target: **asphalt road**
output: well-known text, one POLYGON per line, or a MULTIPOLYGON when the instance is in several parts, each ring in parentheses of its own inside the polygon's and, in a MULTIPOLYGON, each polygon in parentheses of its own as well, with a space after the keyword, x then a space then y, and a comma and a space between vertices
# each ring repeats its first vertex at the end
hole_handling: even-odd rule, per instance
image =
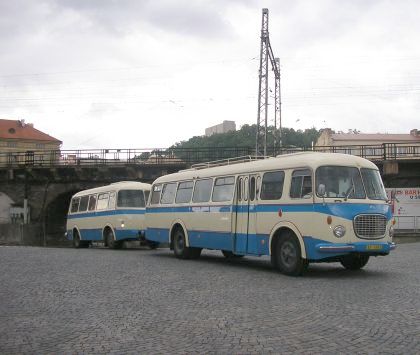
POLYGON ((246 258, 232 261, 224 259, 220 252, 204 251, 200 259, 188 261, 175 259, 169 249, 147 250, 110 250, 102 248, 80 249, 21 247, 0 247, 0 354, 26 353, 49 354, 65 353, 220 354, 316 353, 420 354, 420 243, 400 245, 390 256, 371 259, 365 269, 357 272, 345 270, 338 264, 311 264, 307 276, 295 278, 282 275, 271 268, 268 258, 246 258))

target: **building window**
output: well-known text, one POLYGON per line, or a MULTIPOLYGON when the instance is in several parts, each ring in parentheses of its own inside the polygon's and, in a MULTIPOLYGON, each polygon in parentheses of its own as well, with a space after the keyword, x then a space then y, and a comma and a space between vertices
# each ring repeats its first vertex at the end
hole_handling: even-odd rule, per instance
POLYGON ((45 149, 45 144, 43 143, 36 143, 36 149, 45 149))
POLYGON ((7 146, 10 148, 16 148, 17 146, 17 142, 7 142, 7 146))

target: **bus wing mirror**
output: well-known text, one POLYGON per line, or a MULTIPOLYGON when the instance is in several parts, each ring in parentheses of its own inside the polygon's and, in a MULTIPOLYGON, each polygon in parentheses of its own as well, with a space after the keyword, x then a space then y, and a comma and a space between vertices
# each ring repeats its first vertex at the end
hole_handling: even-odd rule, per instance
POLYGON ((319 196, 324 197, 326 192, 326 189, 324 184, 319 184, 318 188, 317 193, 319 196))

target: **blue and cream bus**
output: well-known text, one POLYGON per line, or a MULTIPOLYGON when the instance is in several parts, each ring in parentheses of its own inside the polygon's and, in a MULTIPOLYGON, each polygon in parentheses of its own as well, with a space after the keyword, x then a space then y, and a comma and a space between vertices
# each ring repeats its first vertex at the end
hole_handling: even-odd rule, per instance
MULTIPOLYGON (((145 240, 144 236, 145 228, 144 222, 145 204, 148 198, 150 190, 150 185, 145 183, 135 182, 120 182, 104 186, 78 192, 72 197, 69 208, 67 219, 67 237, 73 241, 74 247, 79 248, 87 247, 93 242, 103 242, 108 248, 117 248, 121 247, 123 241, 130 240, 140 240, 144 245, 145 240)), ((148 243, 152 248, 157 244, 148 243)))
POLYGON ((302 275, 310 262, 340 262, 346 269, 359 269, 365 266, 371 256, 387 255, 396 245, 392 242, 393 230, 393 220, 391 210, 378 169, 373 163, 362 158, 344 154, 305 152, 247 162, 211 163, 158 178, 154 181, 146 211, 146 236, 149 241, 169 244, 176 257, 184 259, 199 257, 203 248, 221 250, 224 256, 231 258, 247 255, 259 256, 270 255, 272 264, 282 272, 291 275, 302 275))

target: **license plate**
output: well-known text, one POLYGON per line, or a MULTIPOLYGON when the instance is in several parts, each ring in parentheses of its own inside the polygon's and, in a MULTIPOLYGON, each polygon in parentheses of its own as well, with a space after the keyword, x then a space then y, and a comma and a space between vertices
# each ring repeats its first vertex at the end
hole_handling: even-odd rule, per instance
POLYGON ((382 249, 382 245, 367 245, 366 249, 369 250, 380 250, 382 249))

